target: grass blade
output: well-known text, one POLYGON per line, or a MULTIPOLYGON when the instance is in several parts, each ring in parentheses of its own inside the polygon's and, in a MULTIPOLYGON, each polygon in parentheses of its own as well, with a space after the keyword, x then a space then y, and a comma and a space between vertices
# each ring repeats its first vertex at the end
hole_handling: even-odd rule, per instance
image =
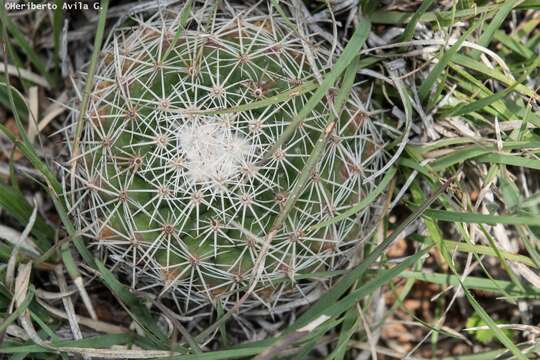
POLYGON ((479 23, 474 23, 465 32, 441 57, 437 63, 427 77, 423 82, 419 89, 419 95, 422 100, 426 100, 432 88, 436 81, 437 81, 452 58, 459 50, 464 41, 468 38, 470 34, 478 28, 479 23))
MULTIPOLYGON (((540 298, 540 291, 531 287, 525 287, 525 292, 509 281, 503 280, 493 280, 475 276, 468 276, 462 281, 463 285, 470 289, 474 289, 499 294, 503 294, 502 289, 509 294, 516 297, 525 297, 540 298)), ((460 286, 460 277, 454 274, 440 273, 432 273, 417 271, 405 271, 398 276, 408 279, 414 279, 440 285, 453 286, 460 286)))
POLYGON ((41 74, 42 76, 46 78, 49 84, 55 84, 55 79, 48 70, 45 64, 45 62, 41 57, 28 42, 22 32, 18 29, 16 24, 12 21, 6 13, 5 6, 5 0, 2 1, 0 8, 0 18, 3 24, 14 38, 17 43, 22 51, 27 56, 30 61, 41 74))
MULTIPOLYGON (((80 138, 82 133, 84 118, 88 104, 90 95, 94 81, 93 81, 100 51, 103 40, 107 12, 109 4, 109 0, 103 0, 101 3, 101 7, 94 42, 94 47, 87 73, 86 82, 84 89, 76 127, 72 152, 75 159, 77 158, 80 138)), ((76 161, 73 161, 73 169, 76 165, 76 161)))
POLYGON ((162 346, 166 339, 166 336, 157 325, 157 321, 152 317, 148 309, 141 303, 139 298, 134 295, 122 284, 114 276, 101 262, 96 261, 97 267, 101 274, 102 279, 112 292, 119 300, 125 309, 136 322, 145 330, 149 337, 157 345, 162 346))
POLYGON ((489 327, 494 333, 498 340, 508 349, 512 352, 517 359, 524 360, 528 359, 514 344, 512 340, 502 331, 484 309, 476 300, 472 294, 470 293, 469 289, 462 285, 462 287, 467 298, 475 311, 489 327))
POLYGON ((316 225, 312 226, 312 229, 315 230, 334 224, 353 215, 357 213, 372 203, 377 197, 380 194, 384 191, 390 182, 397 172, 397 168, 391 167, 386 174, 377 187, 364 198, 356 204, 342 213, 334 217, 316 225))
POLYGON ((432 4, 434 0, 424 0, 420 6, 414 14, 408 23, 402 35, 401 40, 403 42, 410 41, 413 37, 414 33, 416 29, 416 26, 421 17, 429 8, 432 4))
POLYGON ((483 32, 478 40, 478 44, 482 46, 486 47, 490 44, 491 40, 495 33, 495 31, 499 29, 506 18, 512 9, 519 3, 523 2, 523 0, 509 0, 504 2, 500 8, 497 13, 488 26, 483 32))
POLYGON ((467 223, 475 223, 493 225, 499 224, 516 225, 540 225, 540 217, 536 216, 520 215, 493 215, 476 213, 466 212, 457 212, 441 210, 429 209, 424 212, 424 215, 439 221, 467 223))
POLYGON ((323 81, 298 114, 291 122, 284 131, 276 143, 268 152, 266 158, 270 155, 277 149, 284 145, 286 141, 290 138, 299 125, 320 102, 327 93, 330 88, 334 85, 339 77, 345 70, 357 55, 359 51, 367 39, 371 28, 370 22, 364 18, 360 18, 358 25, 344 50, 330 72, 325 76, 323 81))

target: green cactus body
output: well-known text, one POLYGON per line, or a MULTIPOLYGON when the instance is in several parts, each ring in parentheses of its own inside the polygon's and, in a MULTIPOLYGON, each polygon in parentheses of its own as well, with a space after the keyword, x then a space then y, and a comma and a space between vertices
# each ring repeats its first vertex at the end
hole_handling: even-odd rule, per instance
MULTIPOLYGON (((273 222, 281 211, 324 127, 330 112, 324 102, 317 106, 281 148, 264 158, 308 100, 313 91, 302 90, 306 84, 315 83, 314 66, 324 75, 331 68, 333 56, 326 49, 301 39, 280 18, 252 10, 235 12, 220 10, 214 14, 190 18, 187 28, 175 41, 178 19, 156 19, 117 29, 104 48, 81 139, 76 181, 79 185, 76 211, 81 226, 108 262, 129 274, 134 289, 158 288, 162 294, 197 303, 221 301, 224 306, 232 306, 250 285, 253 269, 273 222), (284 100, 242 110, 234 110, 287 92, 284 100), (310 47, 313 57, 307 58, 305 46, 310 47)), ((314 281, 295 281, 297 274, 334 270, 347 264, 348 253, 361 235, 349 236, 359 218, 350 218, 319 230, 309 228, 348 208, 368 193, 376 184, 363 181, 380 168, 387 156, 377 123, 365 115, 368 111, 359 98, 359 88, 353 88, 324 154, 307 185, 264 255, 262 273, 246 304, 262 302, 272 304, 292 300, 315 285, 314 281)), ((364 223, 371 212, 369 208, 358 215, 364 223)))

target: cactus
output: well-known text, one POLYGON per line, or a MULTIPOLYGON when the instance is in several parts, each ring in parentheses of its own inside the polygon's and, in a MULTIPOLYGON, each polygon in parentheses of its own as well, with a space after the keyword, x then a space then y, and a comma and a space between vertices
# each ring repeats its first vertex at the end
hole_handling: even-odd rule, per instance
MULTIPOLYGON (((297 299, 318 285, 301 274, 330 271, 344 267, 370 219, 371 209, 318 230, 311 226, 333 217, 348 208, 371 191, 377 183, 366 179, 377 172, 388 157, 383 136, 387 126, 378 121, 361 99, 367 92, 354 87, 341 112, 320 160, 310 171, 310 179, 289 210, 284 208, 310 155, 332 109, 325 100, 315 107, 281 146, 276 146, 290 122, 298 116, 317 86, 317 74, 323 75, 331 69, 334 55, 313 36, 301 38, 285 19, 260 10, 228 7, 214 11, 200 10, 191 14, 184 30, 178 31, 179 19, 159 14, 148 20, 132 19, 132 24, 117 28, 104 46, 78 144, 80 151, 71 154, 77 165, 70 178, 73 188, 68 196, 80 230, 110 267, 125 274, 134 289, 153 291, 186 305, 212 303, 230 307, 249 291, 243 305, 264 304, 271 306, 297 299), (272 226, 280 214, 285 214, 282 224, 265 244, 272 226), (261 268, 254 282, 256 262, 261 268)), ((67 130, 75 137, 77 124, 74 119, 67 130)))

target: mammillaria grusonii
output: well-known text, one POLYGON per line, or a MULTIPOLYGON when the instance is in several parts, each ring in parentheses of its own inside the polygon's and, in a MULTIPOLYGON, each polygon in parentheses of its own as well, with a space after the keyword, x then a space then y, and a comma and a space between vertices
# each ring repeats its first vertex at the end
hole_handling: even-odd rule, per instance
MULTIPOLYGON (((331 70, 335 55, 314 36, 300 36, 286 19, 258 10, 228 7, 214 11, 199 10, 190 15, 184 30, 178 31, 179 16, 168 16, 167 10, 148 20, 132 19, 132 25, 117 28, 104 47, 97 69, 94 86, 78 143, 78 152, 71 157, 77 165, 69 182, 76 185, 68 194, 79 228, 110 268, 126 275, 133 289, 148 291, 176 300, 179 306, 220 302, 227 308, 241 300, 244 305, 264 304, 270 307, 302 297, 317 286, 314 279, 304 276, 316 272, 328 272, 346 266, 351 251, 365 232, 374 209, 366 208, 357 215, 318 229, 312 227, 336 216, 366 196, 376 185, 376 174, 388 158, 383 135, 389 130, 370 103, 369 89, 354 86, 340 111, 329 103, 340 89, 334 89, 308 113, 302 113, 321 78, 331 70), (302 174, 309 176, 304 186, 298 182, 302 174), (329 116, 334 116, 334 127, 328 127, 329 116), (314 167, 308 162, 317 157, 314 167), (320 137, 324 146, 317 145, 320 137)), ((74 119, 68 129, 72 137, 78 124, 74 119)))

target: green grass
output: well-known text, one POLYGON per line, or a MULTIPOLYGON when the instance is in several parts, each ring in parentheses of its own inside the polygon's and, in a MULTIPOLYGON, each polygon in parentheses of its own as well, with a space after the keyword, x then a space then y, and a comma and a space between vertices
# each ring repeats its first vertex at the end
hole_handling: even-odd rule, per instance
MULTIPOLYGON (((445 353, 446 359, 491 359, 503 353, 521 360, 538 354, 536 342, 528 348, 522 333, 510 338, 497 324, 520 320, 505 315, 515 309, 518 301, 532 309, 532 302, 540 298, 540 291, 520 266, 527 266, 535 276, 540 265, 540 189, 538 182, 540 144, 538 102, 540 32, 534 18, 525 17, 526 12, 540 9, 538 1, 494 1, 476 5, 472 2, 441 11, 438 2, 426 0, 412 10, 386 10, 377 2, 361 1, 365 9, 374 9, 357 18, 357 25, 331 71, 323 75, 322 83, 306 83, 293 92, 316 92, 275 146, 282 145, 332 88, 337 88, 334 104, 337 114, 348 98, 358 69, 367 70, 383 76, 386 81, 362 75, 371 100, 387 107, 385 121, 396 123, 401 113, 402 132, 394 136, 392 162, 385 166, 375 190, 315 229, 322 228, 375 205, 380 213, 363 239, 354 266, 334 273, 298 274, 300 278, 325 278, 329 287, 309 306, 301 307, 279 333, 260 340, 238 343, 227 330, 235 324, 236 310, 217 309, 209 322, 190 328, 182 321, 180 333, 189 328, 192 332, 170 338, 158 324, 160 309, 147 297, 133 291, 103 265, 103 259, 89 249, 77 231, 65 204, 61 180, 40 146, 48 141, 44 133, 41 142, 31 143, 25 134, 29 113, 26 101, 28 81, 3 72, 0 82, 0 104, 12 117, 17 131, 3 123, 0 129, 24 159, 3 160, 11 173, 0 182, 0 207, 7 225, 22 232, 32 218, 33 204, 27 195, 40 192, 53 207, 45 213, 39 211, 29 230, 39 254, 15 246, 13 241, 0 241, 0 335, 13 325, 44 340, 47 344, 6 335, 0 337, 0 352, 14 359, 67 357, 67 353, 133 357, 154 357, 170 355, 171 359, 222 359, 245 358, 300 359, 318 356, 317 345, 327 344, 327 359, 349 359, 356 342, 369 343, 388 320, 403 316, 423 327, 423 334, 428 336, 422 351, 443 349, 446 340, 463 341, 456 333, 475 343, 474 335, 463 331, 467 318, 452 323, 452 333, 444 314, 456 289, 461 289, 461 311, 486 323, 493 338, 478 354, 456 355, 445 353), (53 274, 57 265, 67 272, 79 296, 71 296, 88 315, 94 312, 95 299, 89 300, 94 289, 117 300, 120 312, 139 328, 124 334, 85 335, 80 340, 60 340, 55 333, 69 322, 48 312, 40 303, 48 299, 40 297, 43 278, 53 274), (433 66, 422 66, 426 57, 407 62, 407 71, 400 73, 385 63, 407 52, 420 24, 456 41, 432 54, 433 66), (381 25, 401 26, 404 32, 393 40, 404 43, 398 47, 359 56, 360 51, 369 45, 368 34, 381 25), (418 299, 415 290, 429 285, 446 292, 431 303, 429 320, 407 308, 406 299, 418 299), (408 143, 417 126, 425 133, 422 122, 427 113, 443 136, 434 142, 408 143), (15 288, 8 280, 18 274, 19 265, 32 263, 32 283, 18 295, 18 305, 12 306, 15 288), (388 257, 388 250, 406 235, 409 250, 397 259, 388 257), (385 294, 395 297, 382 318, 374 318, 374 308, 385 294), (495 52, 505 64, 504 68, 490 58, 490 53, 462 46, 467 41, 495 52), (15 167, 21 164, 33 167, 41 176, 27 179, 15 167), (502 312, 494 311, 490 306, 493 301, 506 309, 502 312), (510 26, 513 14, 520 20, 517 28, 510 26), (505 236, 520 252, 511 250, 505 236), (51 213, 59 219, 55 225, 50 220, 51 213), (504 235, 492 229, 502 225, 504 235), (125 344, 126 350, 110 349, 125 344), (389 208, 394 199, 399 206, 389 208)), ((4 54, 2 62, 40 75, 50 84, 49 97, 63 90, 59 77, 61 30, 64 14, 59 10, 49 17, 53 47, 49 52, 33 47, 20 21, 9 16, 2 5, 0 13, 4 54)), ((104 1, 98 19, 76 133, 80 134, 106 29, 108 1, 104 1)), ((315 167, 327 139, 323 133, 273 229, 279 229, 315 167)), ((249 104, 250 109, 277 103, 291 94, 284 93, 249 104)), ((184 6, 174 42, 181 38, 192 2, 184 6)), ((286 1, 272 2, 279 14, 288 11, 286 1)), ((241 111, 230 107, 218 113, 241 111)), ((379 349, 388 345, 382 337, 379 349)), ((335 119, 332 115, 327 120, 330 125, 335 119)))

